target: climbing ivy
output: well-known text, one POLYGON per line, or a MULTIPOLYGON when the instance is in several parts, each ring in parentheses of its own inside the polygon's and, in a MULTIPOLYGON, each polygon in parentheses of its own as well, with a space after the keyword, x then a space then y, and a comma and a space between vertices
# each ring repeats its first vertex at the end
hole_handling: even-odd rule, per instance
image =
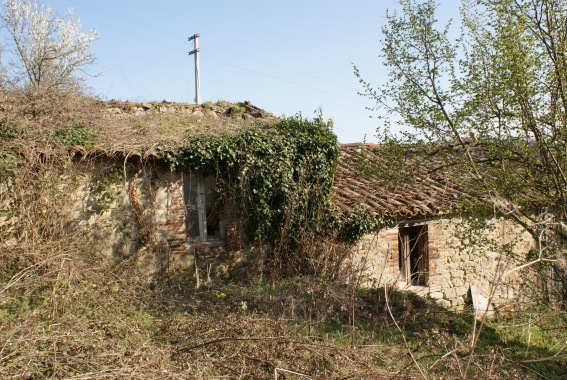
POLYGON ((342 216, 337 219, 337 225, 336 229, 338 232, 340 238, 344 241, 353 243, 365 234, 382 226, 390 224, 392 222, 387 218, 376 216, 365 210, 354 210, 352 213, 342 216))
POLYGON ((64 128, 56 130, 48 136, 48 141, 55 142, 67 147, 71 147, 75 145, 81 145, 88 149, 92 147, 98 134, 97 130, 87 127, 81 123, 75 123, 64 128))
MULTIPOLYGON (((323 120, 321 116, 311 120, 297 116, 283 119, 274 124, 256 126, 236 136, 220 137, 194 138, 177 148, 164 147, 164 151, 169 152, 165 157, 173 170, 199 170, 217 176, 218 192, 225 200, 231 198, 237 206, 239 215, 246 225, 249 239, 262 239, 271 242, 274 248, 290 251, 296 248, 305 231, 315 232, 323 237, 337 227, 344 226, 337 210, 332 206, 330 198, 339 152, 336 136, 332 132, 332 122, 323 120)), ((363 217, 359 226, 349 226, 344 235, 351 238, 364 232, 369 224, 363 217)))

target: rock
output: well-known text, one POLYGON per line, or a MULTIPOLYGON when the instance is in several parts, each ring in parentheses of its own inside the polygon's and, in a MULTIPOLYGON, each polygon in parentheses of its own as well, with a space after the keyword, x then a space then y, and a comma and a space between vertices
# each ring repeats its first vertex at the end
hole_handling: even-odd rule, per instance
POLYGON ((454 278, 459 279, 463 279, 465 274, 463 270, 451 270, 451 277, 454 278))
POLYGON ((479 319, 486 315, 488 318, 494 314, 494 310, 492 306, 489 302, 489 298, 483 295, 475 284, 471 284, 470 288, 471 290, 471 297, 473 302, 473 306, 475 311, 475 318, 479 319))
POLYGON ((242 116, 243 119, 245 120, 249 120, 254 119, 254 117, 248 113, 244 113, 242 116))
POLYGON ((464 285, 464 281, 460 278, 454 278, 452 281, 454 286, 456 287, 460 287, 464 285))
POLYGON ((466 285, 464 285, 456 288, 455 288, 457 297, 458 296, 462 296, 468 293, 469 287, 466 285))
POLYGON ((175 107, 165 106, 159 106, 158 109, 160 113, 175 113, 175 107))
POLYGON ((205 115, 209 117, 211 117, 215 119, 217 119, 219 117, 215 111, 208 109, 206 110, 205 111, 205 115))
POLYGON ((457 297, 457 298, 451 301, 452 308, 456 309, 460 309, 465 303, 463 297, 457 297))
POLYGON ((435 299, 442 299, 443 297, 443 293, 441 292, 433 292, 429 293, 430 298, 435 299))
POLYGON ((203 117, 204 115, 204 113, 202 111, 198 110, 194 110, 192 114, 194 116, 199 117, 203 117))
POLYGON ((450 289, 445 290, 444 294, 444 298, 447 299, 452 299, 456 297, 457 295, 457 293, 455 289, 454 288, 450 288, 450 289))
POLYGON ((121 114, 123 112, 120 108, 116 107, 112 107, 112 108, 107 109, 107 112, 111 114, 121 114))

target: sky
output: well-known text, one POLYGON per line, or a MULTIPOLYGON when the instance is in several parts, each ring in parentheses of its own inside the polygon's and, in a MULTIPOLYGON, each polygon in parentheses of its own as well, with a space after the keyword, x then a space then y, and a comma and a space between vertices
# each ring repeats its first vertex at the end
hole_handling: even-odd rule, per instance
MULTIPOLYGON (((194 58, 187 53, 194 48, 188 37, 199 33, 199 55, 201 102, 224 100, 234 102, 247 101, 277 116, 292 116, 299 113, 310 118, 321 110, 324 118, 333 120, 335 132, 340 143, 376 142, 377 112, 370 110, 375 103, 359 94, 363 89, 354 74, 353 65, 358 67, 364 79, 376 87, 388 81, 380 56, 381 27, 386 21, 386 10, 399 8, 398 0, 208 0, 204 1, 156 0, 39 0, 61 14, 72 8, 86 31, 95 28, 100 35, 91 48, 98 60, 90 72, 94 73, 102 69, 104 75, 88 79, 88 84, 94 94, 108 100, 195 102, 194 58)), ((457 1, 447 1, 441 8, 446 17, 458 17, 457 1)))

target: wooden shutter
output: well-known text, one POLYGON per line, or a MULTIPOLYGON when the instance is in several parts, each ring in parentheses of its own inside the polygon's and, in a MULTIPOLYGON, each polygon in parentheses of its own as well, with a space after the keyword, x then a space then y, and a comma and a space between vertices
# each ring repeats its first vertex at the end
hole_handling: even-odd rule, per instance
POLYGON ((411 253, 410 244, 410 237, 406 229, 399 229, 399 239, 400 271, 401 277, 403 281, 410 281, 410 251, 411 253))
POLYGON ((419 231, 419 236, 417 244, 418 254, 419 252, 418 267, 417 285, 424 286, 428 285, 428 278, 429 268, 428 261, 429 263, 428 252, 428 241, 427 226, 423 226, 419 231))

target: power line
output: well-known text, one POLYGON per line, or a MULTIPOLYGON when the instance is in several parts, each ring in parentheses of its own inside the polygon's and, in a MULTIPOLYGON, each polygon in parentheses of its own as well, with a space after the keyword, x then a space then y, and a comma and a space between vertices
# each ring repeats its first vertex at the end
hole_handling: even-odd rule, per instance
MULTIPOLYGON (((341 95, 323 90, 297 82, 292 81, 276 76, 234 64, 204 56, 202 59, 218 63, 256 74, 262 76, 283 82, 305 88, 332 96, 337 97, 367 106, 369 106, 369 104, 341 95)), ((150 43, 176 51, 186 53, 186 50, 184 50, 170 46, 164 44, 129 32, 127 32, 111 27, 105 25, 106 28, 115 32, 130 36, 150 43)), ((198 51, 202 51, 201 47, 198 51)))
MULTIPOLYGON (((274 63, 260 59, 244 54, 231 50, 221 48, 211 45, 210 47, 236 55, 249 59, 257 61, 266 64, 296 73, 301 75, 332 84, 338 86, 350 89, 356 91, 356 89, 350 86, 337 82, 332 81, 310 74, 302 72, 298 70, 274 63)), ((221 42, 220 41, 213 39, 210 40, 215 41, 221 42)))
MULTIPOLYGON (((333 81, 292 68, 265 60, 261 59, 232 50, 214 46, 214 44, 208 44, 208 47, 226 52, 235 55, 276 67, 327 83, 349 89, 355 91, 359 90, 355 88, 338 82, 333 81)), ((135 20, 100 9, 81 2, 68 0, 68 1, 107 15, 111 16, 151 29, 180 38, 185 38, 176 33, 156 27, 152 25, 135 20)), ((327 92, 320 90, 294 82, 275 77, 252 70, 246 69, 245 70, 286 82, 315 90, 326 94, 327 92)), ((167 46, 130 33, 119 31, 124 34, 140 38, 158 45, 167 47, 167 46)), ((222 44, 233 46, 222 41, 205 37, 205 42, 208 40, 222 44)), ((328 94, 349 99, 340 95, 328 93, 328 94)), ((230 64, 227 65, 243 69, 242 67, 230 64)), ((118 30, 108 27, 108 29, 116 31, 118 30)), ((181 52, 181 49, 172 48, 181 52)), ((217 61, 217 62, 225 64, 225 62, 217 61)), ((352 98, 348 100, 354 101, 352 98)))
POLYGON ((153 25, 148 24, 119 15, 106 11, 78 1, 72 0, 66 0, 71 3, 80 5, 86 8, 111 16, 133 23, 137 24, 146 28, 154 29, 154 30, 177 37, 181 37, 177 33, 173 33, 173 32, 158 28, 153 25))
MULTIPOLYGON (((366 106, 370 106, 369 104, 341 95, 323 90, 297 82, 288 80, 283 78, 252 69, 209 57, 203 56, 201 59, 207 60, 253 73, 262 76, 276 80, 322 93, 332 96, 340 98, 366 106)), ((168 49, 185 53, 187 52, 184 50, 170 46, 164 44, 129 32, 127 32, 105 25, 106 28, 115 32, 130 36, 168 49)), ((199 51, 203 50, 201 47, 199 51)))
POLYGON ((106 29, 111 30, 115 32, 130 36, 153 44, 159 46, 172 50, 181 52, 186 53, 186 50, 167 45, 157 41, 135 34, 121 30, 102 24, 106 29))
POLYGON ((337 97, 364 105, 369 107, 369 104, 361 102, 357 100, 350 98, 337 94, 329 92, 313 87, 300 83, 292 81, 275 76, 237 65, 230 63, 207 57, 203 56, 202 59, 218 63, 240 69, 246 71, 250 72, 266 77, 287 83, 319 92, 329 95, 337 97))

